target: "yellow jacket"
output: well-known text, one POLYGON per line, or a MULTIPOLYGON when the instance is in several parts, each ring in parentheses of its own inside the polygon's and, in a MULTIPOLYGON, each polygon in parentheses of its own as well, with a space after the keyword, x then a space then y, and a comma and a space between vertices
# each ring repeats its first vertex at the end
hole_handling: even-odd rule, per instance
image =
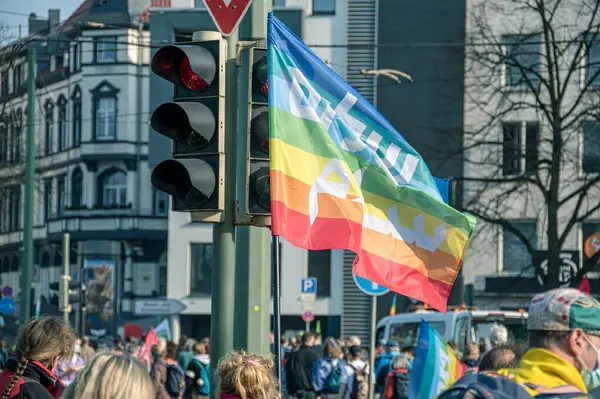
MULTIPOLYGON (((531 384, 539 386, 545 390, 561 386, 568 385, 574 386, 584 393, 587 393, 587 389, 579 372, 573 365, 550 351, 536 348, 528 351, 523 357, 520 363, 520 368, 513 370, 499 370, 498 373, 506 376, 522 384, 531 384)), ((529 393, 534 396, 540 391, 526 386, 529 393)))

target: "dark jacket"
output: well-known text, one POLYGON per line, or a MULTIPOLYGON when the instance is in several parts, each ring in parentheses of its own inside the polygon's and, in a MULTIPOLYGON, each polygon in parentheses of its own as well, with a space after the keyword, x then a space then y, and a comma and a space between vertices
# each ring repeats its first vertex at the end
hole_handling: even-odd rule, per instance
MULTIPOLYGON (((9 399, 46 399, 59 398, 64 390, 64 386, 56 376, 39 362, 30 362, 27 365, 23 376, 14 386, 10 394, 9 399)), ((4 368, 0 374, 0 397, 5 389, 14 375, 18 363, 16 357, 10 357, 6 363, 4 368)))
POLYGON ((288 394, 294 394, 300 390, 305 391, 310 391, 314 392, 313 380, 312 379, 313 366, 319 357, 316 352, 310 347, 304 345, 296 352, 290 353, 288 360, 285 365, 287 388, 288 394))
MULTIPOLYGON (((185 389, 184 398, 194 398, 202 395, 202 392, 210 388, 210 380, 200 382, 201 378, 206 373, 203 373, 201 368, 205 369, 209 377, 210 375, 210 358, 206 355, 197 355, 190 362, 186 370, 185 377, 186 388, 185 389)), ((207 396, 205 393, 203 396, 207 396)))
POLYGON ((387 374, 384 390, 381 399, 409 399, 409 389, 410 375, 407 369, 396 369, 387 374))

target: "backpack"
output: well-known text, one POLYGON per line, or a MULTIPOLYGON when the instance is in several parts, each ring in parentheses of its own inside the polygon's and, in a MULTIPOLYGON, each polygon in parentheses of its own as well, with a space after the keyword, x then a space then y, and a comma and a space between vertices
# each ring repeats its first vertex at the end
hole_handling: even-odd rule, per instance
POLYGON ((522 385, 512 380, 508 377, 494 373, 476 374, 466 375, 457 381, 449 388, 438 396, 439 399, 531 399, 534 397, 538 399, 566 399, 589 398, 589 396, 581 392, 572 392, 574 387, 566 386, 544 391, 541 387, 529 384, 522 385), (525 385, 529 388, 538 390, 540 393, 533 396, 525 389, 525 385))
POLYGON ((339 362, 331 362, 331 371, 327 378, 326 385, 326 389, 327 393, 337 393, 340 391, 342 371, 339 362))
POLYGON ((350 366, 354 371, 354 375, 353 382, 352 386, 351 399, 367 399, 369 394, 369 386, 368 375, 365 370, 366 366, 361 369, 356 368, 351 365, 350 366))
POLYGON ((393 371, 393 364, 394 358, 390 358, 387 364, 382 365, 378 372, 376 376, 376 385, 380 392, 382 392, 385 386, 386 380, 388 374, 393 371))
POLYGON ((197 392, 201 395, 205 396, 209 395, 210 389, 210 374, 208 368, 209 366, 195 359, 191 361, 198 366, 200 370, 200 375, 195 376, 194 384, 193 386, 197 387, 197 392), (199 383, 201 379, 202 383, 200 385, 199 383))
POLYGON ((166 389, 169 394, 173 397, 179 397, 183 392, 185 388, 185 376, 183 371, 178 364, 172 364, 167 366, 167 370, 166 389))

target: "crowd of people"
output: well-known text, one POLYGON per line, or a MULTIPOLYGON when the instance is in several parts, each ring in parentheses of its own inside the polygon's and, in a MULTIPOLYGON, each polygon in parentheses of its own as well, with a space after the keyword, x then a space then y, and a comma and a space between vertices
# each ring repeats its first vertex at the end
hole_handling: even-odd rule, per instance
MULTIPOLYGON (((0 373, 0 399, 43 399, 56 398, 79 399, 201 399, 210 397, 211 374, 216 373, 219 383, 217 390, 220 399, 277 399, 281 397, 303 399, 367 399, 370 389, 368 355, 357 336, 346 340, 327 338, 323 340, 320 334, 308 332, 299 337, 285 338, 281 341, 284 352, 281 387, 275 376, 273 359, 234 351, 219 361, 212 371, 210 359, 210 339, 196 340, 184 338, 177 344, 161 340, 150 348, 151 357, 145 358, 140 355, 143 351, 133 342, 115 341, 111 348, 97 350, 89 339, 76 337, 70 326, 59 317, 43 316, 33 319, 23 327, 13 348, 0 354, 3 369, 0 373)), ((598 398, 600 393, 600 304, 589 295, 573 289, 558 289, 534 297, 529 308, 528 343, 507 342, 508 335, 503 325, 493 327, 490 342, 468 345, 462 360, 466 367, 465 375, 440 394, 439 399, 480 398, 598 398)), ((425 360, 415 357, 415 347, 401 347, 394 339, 378 343, 373 373, 375 396, 384 399, 404 399, 412 396, 410 383, 412 370, 421 366, 425 360)))

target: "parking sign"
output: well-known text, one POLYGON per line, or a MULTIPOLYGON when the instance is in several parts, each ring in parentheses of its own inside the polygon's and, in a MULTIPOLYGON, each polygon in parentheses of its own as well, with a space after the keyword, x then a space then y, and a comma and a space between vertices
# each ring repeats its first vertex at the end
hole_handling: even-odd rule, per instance
POLYGON ((313 277, 302 278, 302 285, 301 292, 304 294, 316 294, 317 290, 317 279, 313 277))

